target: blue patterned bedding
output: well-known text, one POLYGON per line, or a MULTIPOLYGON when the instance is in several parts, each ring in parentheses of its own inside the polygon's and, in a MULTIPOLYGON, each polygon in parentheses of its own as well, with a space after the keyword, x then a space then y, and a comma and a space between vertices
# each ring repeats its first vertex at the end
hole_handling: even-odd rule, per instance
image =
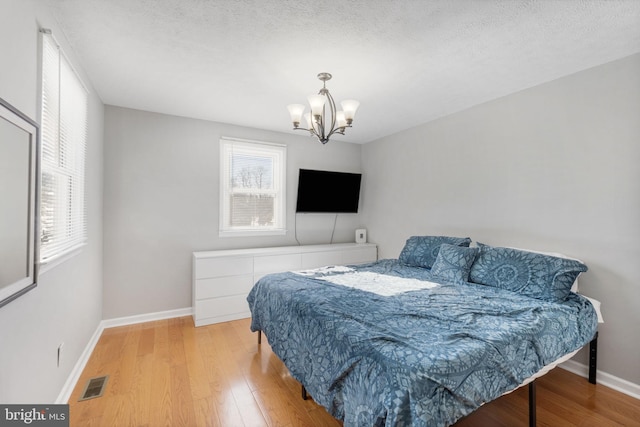
POLYGON ((396 260, 382 260, 365 266, 273 274, 258 280, 248 297, 252 318, 251 330, 264 332, 273 350, 314 399, 347 426, 448 426, 488 402, 517 387, 526 379, 546 365, 583 346, 593 338, 597 327, 597 317, 590 301, 572 292, 563 303, 547 302, 497 288, 470 283, 448 284, 432 276, 428 269, 405 266, 396 260), (376 274, 399 283, 400 292, 384 295, 363 290, 359 278, 375 278, 376 274), (355 279, 355 285, 345 286, 349 279, 355 279))

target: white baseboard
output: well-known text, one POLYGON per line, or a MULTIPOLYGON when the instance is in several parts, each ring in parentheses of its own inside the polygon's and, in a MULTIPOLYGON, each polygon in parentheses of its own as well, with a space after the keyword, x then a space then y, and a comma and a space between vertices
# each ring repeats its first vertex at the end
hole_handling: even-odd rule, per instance
MULTIPOLYGON (((597 369, 596 382, 610 388, 628 395, 637 399, 640 399, 640 385, 631 382, 617 377, 608 373, 598 370, 597 369)), ((571 360, 570 360, 558 365, 562 368, 575 374, 588 378, 588 366, 571 360)))
POLYGON ((187 307, 187 308, 164 311, 131 316, 103 320, 102 323, 104 328, 108 328, 135 324, 178 317, 190 316, 194 313, 192 307, 187 307))
POLYGON ((104 329, 101 321, 91 337, 85 348, 68 377, 55 402, 57 404, 67 404, 70 397, 76 384, 80 377, 102 333, 104 329))
POLYGON ((140 323, 192 315, 194 310, 190 307, 185 308, 165 311, 103 320, 99 323, 95 331, 71 372, 58 396, 55 403, 58 404, 67 404, 70 397, 76 384, 80 377, 104 329, 113 327, 130 325, 140 323))

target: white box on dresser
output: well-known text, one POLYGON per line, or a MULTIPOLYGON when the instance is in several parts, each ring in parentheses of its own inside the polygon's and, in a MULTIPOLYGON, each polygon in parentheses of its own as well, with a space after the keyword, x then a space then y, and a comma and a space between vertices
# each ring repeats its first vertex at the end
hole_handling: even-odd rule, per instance
POLYGON ((360 244, 352 243, 343 244, 295 246, 250 249, 193 252, 192 302, 194 323, 199 326, 250 317, 250 311, 246 298, 254 283, 262 277, 271 273, 314 268, 330 265, 341 265, 367 263, 377 260, 377 245, 369 243, 360 244))

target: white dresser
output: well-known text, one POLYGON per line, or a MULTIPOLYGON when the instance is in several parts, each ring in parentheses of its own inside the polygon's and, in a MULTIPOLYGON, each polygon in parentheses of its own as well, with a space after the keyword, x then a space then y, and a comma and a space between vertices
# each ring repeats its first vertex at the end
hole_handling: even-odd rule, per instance
POLYGON ((341 265, 367 263, 377 260, 377 246, 373 244, 346 243, 342 244, 298 246, 249 249, 193 252, 192 302, 194 323, 199 326, 250 317, 250 311, 246 298, 254 283, 266 274, 294 270, 308 269, 331 265, 341 265))

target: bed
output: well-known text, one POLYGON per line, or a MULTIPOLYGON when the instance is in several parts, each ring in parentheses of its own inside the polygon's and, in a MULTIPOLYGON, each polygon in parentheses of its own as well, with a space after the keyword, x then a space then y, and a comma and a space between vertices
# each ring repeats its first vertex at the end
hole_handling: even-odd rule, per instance
POLYGON ((497 248, 481 244, 476 248, 468 248, 470 239, 439 236, 412 236, 398 258, 357 266, 333 266, 312 270, 273 274, 260 279, 247 297, 252 314, 251 329, 265 334, 274 352, 313 398, 346 426, 448 426, 490 401, 534 379, 593 340, 597 333, 598 313, 589 299, 571 291, 577 276, 587 268, 580 261, 507 248, 497 248))

